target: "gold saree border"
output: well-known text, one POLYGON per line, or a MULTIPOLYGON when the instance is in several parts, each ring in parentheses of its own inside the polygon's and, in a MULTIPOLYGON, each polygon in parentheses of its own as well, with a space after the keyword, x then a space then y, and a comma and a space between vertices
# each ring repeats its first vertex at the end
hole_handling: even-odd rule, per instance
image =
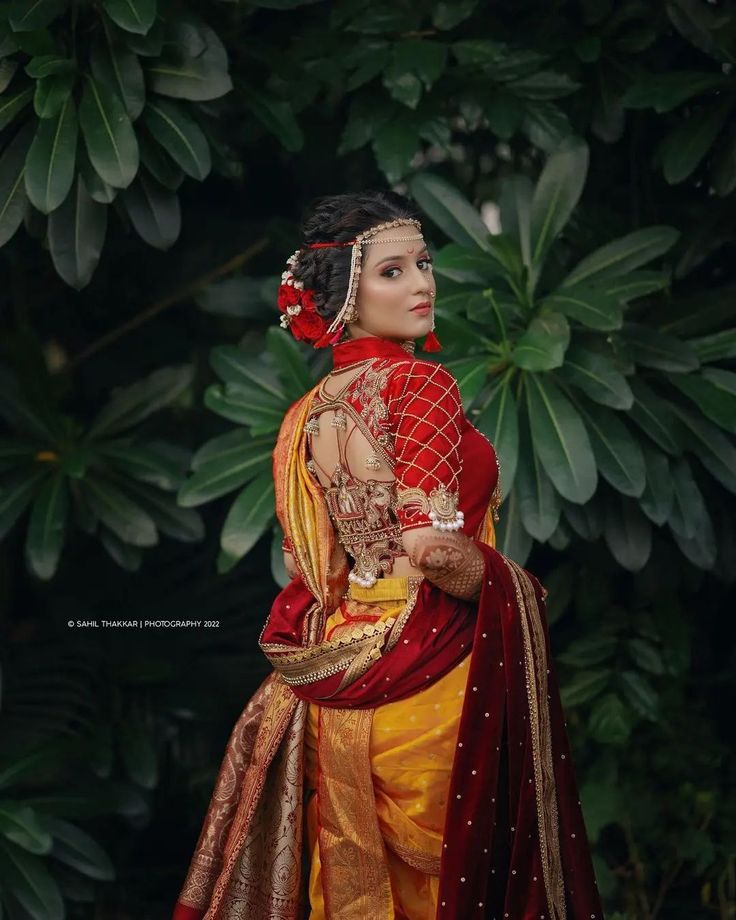
POLYGON ((322 707, 319 714, 318 750, 319 754, 318 785, 319 845, 322 868, 322 886, 327 920, 341 920, 348 917, 390 920, 394 917, 393 895, 383 839, 378 822, 370 762, 370 739, 374 710, 331 709, 322 707))
POLYGON ((541 616, 532 584, 527 573, 513 560, 502 556, 511 576, 520 615, 525 659, 525 678, 529 710, 541 859, 546 895, 551 920, 566 920, 566 911, 560 845, 556 789, 552 755, 551 725, 547 689, 547 657, 541 616))
POLYGON ((178 901, 183 904, 203 911, 207 909, 213 889, 221 868, 226 840, 237 809, 243 777, 254 749, 263 715, 273 691, 273 682, 276 676, 273 672, 264 681, 252 697, 233 728, 229 737, 199 838, 178 901))
POLYGON ((307 703, 298 699, 290 688, 278 678, 273 682, 273 691, 261 723, 251 759, 243 779, 241 796, 226 844, 222 870, 216 882, 204 920, 272 920, 298 920, 300 913, 301 856, 304 728, 306 724, 307 703))

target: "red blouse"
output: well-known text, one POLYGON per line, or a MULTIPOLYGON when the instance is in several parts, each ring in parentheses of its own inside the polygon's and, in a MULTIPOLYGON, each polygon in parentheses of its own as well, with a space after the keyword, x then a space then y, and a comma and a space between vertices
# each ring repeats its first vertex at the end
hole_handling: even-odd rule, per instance
POLYGON ((489 441, 466 418, 455 378, 442 365, 411 355, 395 342, 377 337, 364 337, 333 347, 335 369, 369 358, 374 359, 367 370, 359 374, 346 390, 344 397, 363 418, 373 437, 384 448, 394 472, 399 500, 398 517, 402 530, 431 525, 429 511, 444 499, 464 514, 463 532, 472 536, 482 521, 498 481, 498 466, 495 452, 489 441))

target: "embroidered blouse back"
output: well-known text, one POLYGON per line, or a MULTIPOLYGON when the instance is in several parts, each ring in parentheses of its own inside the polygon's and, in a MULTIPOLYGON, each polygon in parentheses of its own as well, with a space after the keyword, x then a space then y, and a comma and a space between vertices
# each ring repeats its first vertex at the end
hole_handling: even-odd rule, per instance
POLYGON ((384 574, 422 574, 404 558, 396 565, 400 557, 405 557, 397 511, 397 492, 390 438, 385 429, 389 411, 382 397, 391 367, 379 371, 370 366, 375 362, 368 360, 357 369, 351 368, 326 378, 317 393, 307 425, 310 458, 306 466, 323 487, 330 516, 340 541, 354 561, 350 579, 367 587, 384 574))

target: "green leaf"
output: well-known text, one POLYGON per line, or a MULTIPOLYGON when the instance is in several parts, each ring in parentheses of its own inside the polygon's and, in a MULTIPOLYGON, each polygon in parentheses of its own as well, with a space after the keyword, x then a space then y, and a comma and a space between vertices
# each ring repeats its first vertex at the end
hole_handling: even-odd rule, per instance
POLYGON ((72 72, 76 69, 75 60, 56 53, 45 55, 40 55, 33 57, 25 67, 25 72, 35 79, 40 79, 51 75, 55 75, 72 72))
POLYGON ((624 696, 635 711, 648 720, 655 722, 659 719, 659 697, 645 676, 635 671, 628 670, 620 673, 619 678, 624 696))
POLYGON ((116 391, 110 401, 101 411, 92 425, 87 436, 89 440, 96 440, 103 436, 107 436, 125 431, 161 409, 171 404, 191 385, 193 377, 193 367, 189 365, 160 368, 147 377, 129 386, 116 391))
POLYGON ((145 172, 141 172, 135 181, 122 193, 122 199, 132 223, 141 238, 150 245, 161 250, 169 249, 178 239, 181 229, 181 211, 178 197, 175 193, 163 186, 145 172))
POLYGON ((108 855, 92 837, 71 823, 62 819, 46 815, 43 820, 45 825, 55 838, 51 857, 73 868, 88 877, 102 881, 109 881, 115 879, 115 869, 108 855))
POLYGON ((693 401, 710 420, 731 433, 736 433, 736 373, 722 369, 705 367, 701 373, 684 375, 676 374, 669 375, 669 381, 693 401))
POLYGON ((0 95, 0 131, 13 121, 18 113, 30 103, 34 95, 34 90, 31 86, 17 91, 10 95, 4 94, 0 95))
POLYGON ((559 522, 561 507, 558 494, 543 469, 538 456, 533 450, 526 423, 520 429, 520 445, 519 460, 515 480, 514 490, 518 495, 519 510, 524 527, 538 542, 546 542, 557 528, 559 522))
POLYGON ((490 234, 478 213, 453 185, 442 178, 429 172, 419 172, 410 182, 410 192, 420 207, 449 238, 461 245, 474 249, 478 248, 485 251, 490 251, 488 241, 490 234))
MULTIPOLYGON (((251 112, 266 129, 277 138, 287 151, 294 153, 302 149, 304 145, 304 134, 297 118, 293 107, 288 102, 253 87, 240 84, 238 88, 238 94, 242 96, 251 112)), ((364 143, 371 139, 366 136, 364 143)))
POLYGON ((668 523, 674 534, 685 540, 691 540, 711 522, 701 492, 694 479, 689 464, 685 458, 680 458, 672 463, 673 501, 668 523))
POLYGON ((467 410, 479 393, 487 379, 489 368, 487 360, 481 357, 472 357, 446 362, 446 367, 456 379, 463 404, 467 410))
POLYGON ((511 384, 512 378, 507 374, 495 383, 489 398, 473 423, 491 442, 498 457, 501 470, 501 486, 504 495, 508 495, 512 488, 517 468, 519 445, 519 437, 517 407, 511 384))
POLYGON ((691 175, 711 148, 731 113, 733 102, 730 100, 725 103, 704 109, 689 118, 682 119, 674 130, 669 133, 663 142, 661 147, 662 165, 665 178, 670 184, 679 183, 691 175))
POLYGON ((65 914, 64 903, 56 881, 46 869, 41 859, 14 846, 8 845, 0 836, 0 874, 3 879, 3 891, 9 891, 21 906, 35 920, 64 920, 65 914))
POLYGON ((541 304, 543 308, 558 311, 586 326, 601 331, 611 331, 621 328, 623 321, 623 313, 618 298, 607 294, 599 287, 588 285, 574 285, 561 288, 546 297, 541 304))
POLYGON ((270 327, 266 333, 266 339, 267 347, 273 356, 281 378, 284 383, 287 398, 291 401, 297 400, 307 391, 313 387, 315 382, 306 363, 304 353, 290 334, 280 328, 270 327))
POLYGON ((550 71, 540 71, 525 77, 506 84, 507 88, 518 96, 534 100, 548 100, 555 99, 570 95, 580 88, 580 84, 571 79, 567 74, 550 71))
POLYGON ((527 330, 519 338, 510 358, 516 366, 529 371, 544 371, 559 367, 563 364, 570 337, 570 331, 568 321, 561 313, 545 312, 531 320, 527 330))
POLYGON ((662 226, 656 226, 634 231, 601 247, 584 258, 564 280, 565 288, 585 283, 597 282, 628 273, 651 261, 670 249, 678 239, 680 233, 672 227, 662 226))
POLYGON ((611 672, 607 667, 591 670, 582 670, 577 672, 571 682, 564 684, 561 689, 561 697, 564 708, 580 705, 596 698, 608 685, 611 678, 611 672))
POLYGON ((589 438, 582 420, 574 407, 547 375, 527 374, 525 379, 528 390, 528 407, 534 450, 538 453, 543 467, 559 493, 570 501, 580 504, 589 500, 595 491, 597 483, 596 466, 589 438))
POLYGON ((124 44, 117 40, 111 29, 106 29, 106 41, 99 34, 92 45, 90 59, 93 75, 98 82, 106 85, 118 95, 123 102, 130 120, 135 121, 140 115, 145 104, 146 94, 143 71, 137 56, 124 44))
MULTIPOLYGON (((139 130, 137 135, 141 161, 149 173, 163 186, 172 191, 177 191, 184 179, 184 173, 174 162, 159 143, 153 139, 147 130, 139 130)), ((231 278, 219 284, 241 280, 231 278)))
POLYGON ((646 466, 646 487, 640 499, 640 506, 642 510, 653 523, 659 526, 667 521, 671 513, 673 498, 673 484, 667 456, 644 442, 641 444, 646 466))
POLYGON ((258 427, 261 432, 277 431, 288 407, 281 398, 276 398, 264 392, 262 388, 237 384, 216 384, 206 388, 204 401, 206 406, 218 414, 239 424, 258 427))
POLYGON ((56 270, 66 283, 78 291, 89 283, 99 261, 107 229, 107 206, 92 199, 82 181, 78 179, 72 192, 61 206, 51 213, 48 224, 48 237, 51 256, 56 270))
POLYGON ((38 815, 30 806, 11 800, 0 801, 0 837, 4 837, 24 850, 37 855, 48 854, 52 847, 52 838, 40 820, 38 815))
POLYGON ((502 507, 500 514, 500 520, 496 528, 496 549, 505 556, 515 560, 519 565, 524 565, 531 551, 533 542, 531 535, 525 530, 521 518, 519 506, 518 491, 514 488, 509 493, 502 507))
POLYGON ((622 700, 617 696, 611 693, 606 695, 597 701, 590 716, 589 727, 592 736, 598 741, 605 744, 624 745, 628 740, 633 726, 631 716, 622 700))
POLYGON ((618 636, 599 633, 594 635, 583 637, 575 640, 566 648, 564 652, 555 656, 557 662, 577 668, 588 668, 613 660, 619 641, 618 636))
POLYGON ((209 144, 203 132, 192 118, 176 103, 162 99, 147 103, 144 117, 146 124, 154 137, 184 172, 199 181, 205 180, 211 169, 211 161, 209 144))
POLYGON ((7 14, 11 26, 15 32, 26 32, 44 28, 46 26, 65 11, 68 5, 67 0, 13 0, 7 14))
POLYGON ((278 398, 284 403, 284 412, 288 406, 287 397, 280 380, 270 367, 263 362, 247 354, 240 348, 236 346, 218 346, 210 350, 210 363, 213 369, 224 382, 242 385, 247 388, 254 385, 263 390, 265 394, 278 398))
POLYGON ((135 572, 139 571, 142 563, 143 555, 140 549, 122 541, 118 536, 107 528, 102 526, 99 532, 100 541, 114 562, 127 571, 135 572))
POLYGON ((29 568, 39 579, 48 580, 55 574, 65 539, 69 505, 69 495, 66 477, 61 471, 57 471, 45 481, 36 495, 31 512, 26 541, 26 560, 29 568))
POLYGON ((158 535, 152 518, 143 508, 129 499, 114 483, 91 476, 83 480, 81 486, 85 496, 94 512, 103 523, 124 542, 140 547, 154 546, 158 541, 158 535))
POLYGON ((579 505, 568 502, 564 502, 563 510, 567 521, 578 536, 590 542, 597 540, 603 535, 603 524, 602 513, 598 502, 594 499, 584 505, 579 505))
POLYGON ((522 123, 522 129, 532 144, 548 154, 553 153, 565 139, 573 133, 571 124, 563 111, 553 102, 527 100, 524 109, 525 113, 522 123))
POLYGON ((176 540, 183 542, 198 542, 204 538, 204 525, 201 517, 198 512, 178 506, 176 500, 173 496, 162 493, 138 482, 128 481, 122 488, 126 493, 139 502, 152 519, 157 529, 162 533, 176 540))
POLYGON ((588 168, 589 156, 587 145, 580 138, 567 138, 557 151, 549 157, 536 186, 531 205, 531 260, 538 273, 549 248, 567 223, 573 210, 577 204, 584 186, 588 168))
POLYGON ((24 180, 26 156, 33 136, 33 127, 29 125, 23 128, 8 145, 0 157, 0 247, 4 246, 13 236, 22 222, 27 202, 24 180))
POLYGON ((639 378, 631 378, 630 385, 634 395, 634 402, 629 412, 632 419, 639 425, 646 435, 666 452, 672 455, 678 455, 681 451, 676 420, 674 416, 671 404, 662 399, 651 390, 639 378))
POLYGON ((274 516, 274 486, 270 471, 256 478, 244 488, 231 507, 224 524, 220 540, 223 551, 239 559, 246 555, 268 528, 274 516))
POLYGON ((182 483, 182 474, 179 466, 154 446, 143 444, 135 444, 128 441, 113 441, 100 444, 99 455, 126 475, 164 490, 177 490, 182 483))
POLYGON ((628 640, 627 647, 633 661, 642 669, 658 676, 664 673, 664 665, 660 651, 651 643, 642 638, 633 638, 628 640))
POLYGON ((40 121, 26 159, 25 181, 26 191, 32 204, 46 215, 61 205, 71 188, 74 177, 78 128, 77 114, 73 99, 68 96, 55 117, 40 121))
POLYGON ((588 403, 585 407, 581 407, 590 438, 599 472, 617 491, 625 495, 637 497, 642 495, 646 482, 646 471, 644 457, 639 444, 616 412, 588 403))
POLYGON ((501 140, 510 140, 521 126, 525 113, 524 104, 510 92, 505 91, 503 87, 495 87, 489 95, 480 100, 483 106, 483 111, 492 132, 501 140))
POLYGON ((689 344, 693 347, 700 361, 704 363, 709 363, 718 361, 729 360, 736 357, 736 328, 729 328, 713 334, 690 340, 689 344))
POLYGON ((248 482, 272 467, 273 438, 251 439, 241 430, 215 439, 202 447, 195 457, 195 472, 179 490, 178 501, 184 507, 193 507, 210 501, 230 492, 248 482))
POLYGON ((47 474, 46 469, 31 468, 31 471, 10 481, 6 481, 0 488, 0 540, 6 535, 30 503, 36 492, 40 482, 47 474))
POLYGON ((706 469, 729 491, 736 493, 736 447, 719 429, 695 413, 681 406, 673 406, 674 412, 687 430, 686 439, 689 449, 695 452, 706 469))
MULTIPOLYGON (((194 101, 206 101, 220 98, 232 89, 232 81, 227 71, 227 66, 217 67, 203 56, 198 58, 182 58, 177 60, 159 59, 148 66, 146 71, 150 88, 153 92, 166 96, 194 101)), ((282 120, 286 117, 285 113, 286 103, 274 100, 278 109, 276 117, 280 115, 282 120)), ((253 101, 254 93, 251 89, 246 97, 250 105, 253 101)), ((272 113, 270 119, 273 124, 274 117, 272 113)))
POLYGON ((615 409, 630 409, 634 399, 633 394, 625 377, 617 368, 611 356, 601 352, 591 351, 573 344, 567 351, 561 373, 565 380, 585 393, 589 399, 615 409))
POLYGON ((34 109, 39 118, 44 119, 51 118, 58 114, 63 105, 70 97, 76 81, 76 75, 72 73, 61 73, 37 80, 34 96, 34 109))
POLYGON ((102 7, 113 22, 122 29, 132 33, 144 35, 149 31, 156 17, 157 0, 102 0, 102 7))
POLYGON ((378 165, 390 183, 396 183, 409 172, 411 161, 419 148, 419 135, 414 125, 408 119, 396 117, 377 126, 373 139, 372 147, 378 165))
POLYGON ((118 190, 104 182, 94 169, 85 150, 82 147, 78 152, 78 165, 79 175, 83 182, 86 189, 93 200, 102 204, 108 204, 112 203, 117 195, 118 190))
POLYGON ((623 331, 628 354, 634 362, 642 366, 678 373, 683 373, 696 369, 699 365, 697 355, 689 344, 676 337, 647 326, 628 322, 623 331))
POLYGON ((610 496, 605 506, 604 533, 607 544, 618 564, 629 571, 636 572, 642 569, 648 560, 651 552, 652 535, 650 522, 641 512, 637 503, 630 499, 610 496))
POLYGON ((90 161, 98 174, 107 184, 117 188, 127 188, 135 178, 139 165, 139 150, 134 130, 124 106, 116 92, 104 83, 98 82, 91 77, 87 77, 80 105, 80 123, 90 161))
POLYGON ((501 227, 504 234, 517 243, 525 266, 530 267, 532 262, 531 245, 532 199, 534 190, 529 177, 518 175, 510 177, 503 182, 499 202, 501 227))
POLYGON ((726 85, 728 81, 726 76, 711 72, 670 71, 662 73, 649 73, 639 81, 630 86, 623 96, 623 103, 627 108, 638 109, 652 108, 659 114, 669 111, 692 97, 726 85))

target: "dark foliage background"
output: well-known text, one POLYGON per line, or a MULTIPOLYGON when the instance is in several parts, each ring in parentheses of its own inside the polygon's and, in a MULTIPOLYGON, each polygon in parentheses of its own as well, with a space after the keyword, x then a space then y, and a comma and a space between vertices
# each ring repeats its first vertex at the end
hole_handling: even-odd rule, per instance
POLYGON ((498 447, 504 493, 499 547, 537 573, 549 589, 552 635, 599 881, 610 919, 683 920, 736 917, 733 777, 736 359, 733 262, 736 221, 736 13, 730 2, 605 0, 541 3, 252 0, 184 3, 155 0, 14 0, 0 3, 0 421, 0 912, 14 920, 72 918, 165 918, 183 879, 230 726, 267 670, 256 640, 277 585, 283 582, 268 463, 284 408, 325 370, 326 357, 300 347, 278 328, 275 291, 304 206, 317 194, 388 185, 413 195, 423 210, 439 273, 438 330, 471 417, 498 447), (102 620, 214 620, 212 628, 102 628, 102 620))

